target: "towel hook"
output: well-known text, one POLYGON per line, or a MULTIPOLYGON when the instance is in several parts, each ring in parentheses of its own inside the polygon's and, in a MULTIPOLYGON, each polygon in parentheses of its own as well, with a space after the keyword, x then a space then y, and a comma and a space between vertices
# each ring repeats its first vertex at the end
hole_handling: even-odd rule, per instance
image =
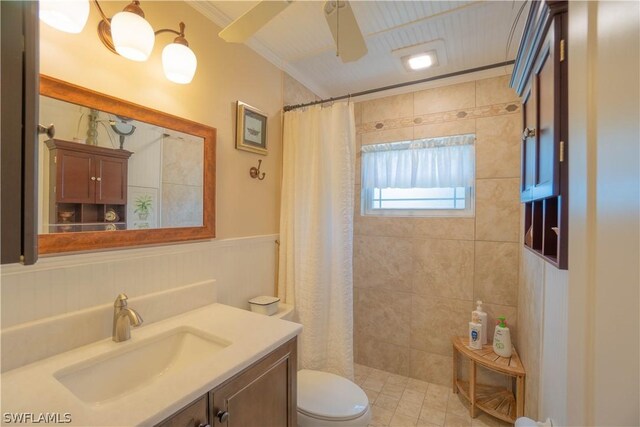
POLYGON ((250 176, 255 179, 256 178, 260 180, 264 180, 265 178, 266 173, 262 172, 262 174, 260 174, 260 169, 262 160, 260 159, 258 162, 258 167, 256 168, 255 166, 250 168, 250 176))

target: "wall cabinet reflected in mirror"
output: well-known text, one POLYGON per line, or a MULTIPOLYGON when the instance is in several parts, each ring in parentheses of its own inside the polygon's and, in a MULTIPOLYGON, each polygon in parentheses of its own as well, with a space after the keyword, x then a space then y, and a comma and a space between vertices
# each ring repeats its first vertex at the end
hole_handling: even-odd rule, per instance
POLYGON ((40 253, 66 252, 210 238, 215 237, 215 129, 79 87, 45 76, 41 76, 40 123, 55 126, 55 136, 51 140, 41 135, 39 171, 39 198, 38 215, 40 253))

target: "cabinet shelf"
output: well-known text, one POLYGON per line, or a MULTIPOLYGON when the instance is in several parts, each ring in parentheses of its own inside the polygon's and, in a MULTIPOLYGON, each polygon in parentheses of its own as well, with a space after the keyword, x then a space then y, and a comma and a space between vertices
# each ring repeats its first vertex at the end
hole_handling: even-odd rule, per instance
MULTIPOLYGON (((515 396, 510 390, 499 387, 480 384, 475 384, 476 406, 483 411, 506 422, 514 423, 517 417, 517 408, 515 396)), ((456 385, 458 390, 466 399, 471 401, 468 381, 457 380, 456 385)))
POLYGON ((484 412, 507 422, 514 423, 516 419, 524 415, 524 383, 526 372, 514 347, 511 357, 501 357, 494 352, 491 344, 485 345, 480 349, 472 349, 467 346, 467 337, 452 337, 453 351, 453 393, 460 393, 470 404, 469 410, 471 417, 475 418, 476 408, 484 412), (491 371, 503 374, 515 379, 516 387, 516 394, 505 388, 476 383, 476 372, 477 364, 491 371), (465 381, 458 378, 458 354, 469 359, 469 381, 465 381))

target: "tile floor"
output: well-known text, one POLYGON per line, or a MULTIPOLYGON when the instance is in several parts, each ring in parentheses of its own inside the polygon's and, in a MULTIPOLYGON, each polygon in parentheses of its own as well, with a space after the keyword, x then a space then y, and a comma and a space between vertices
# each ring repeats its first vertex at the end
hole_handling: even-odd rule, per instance
POLYGON ((511 425, 478 411, 476 419, 472 419, 469 414, 468 405, 464 399, 453 393, 450 387, 435 384, 394 374, 362 365, 355 364, 355 382, 362 387, 368 396, 372 411, 372 419, 370 427, 386 426, 393 427, 410 427, 415 426, 432 427, 436 426, 445 427, 499 427, 511 425))

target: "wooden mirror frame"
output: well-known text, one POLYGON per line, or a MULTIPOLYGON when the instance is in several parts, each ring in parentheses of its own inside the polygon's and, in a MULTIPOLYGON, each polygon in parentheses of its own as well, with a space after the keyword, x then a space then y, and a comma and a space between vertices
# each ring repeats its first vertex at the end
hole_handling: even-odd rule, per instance
POLYGON ((215 238, 216 138, 216 129, 211 127, 142 106, 81 87, 44 75, 40 75, 40 94, 52 98, 114 114, 128 117, 151 124, 204 138, 203 193, 203 227, 182 227, 132 230, 38 234, 38 254, 49 254, 129 247, 209 239, 215 238))

